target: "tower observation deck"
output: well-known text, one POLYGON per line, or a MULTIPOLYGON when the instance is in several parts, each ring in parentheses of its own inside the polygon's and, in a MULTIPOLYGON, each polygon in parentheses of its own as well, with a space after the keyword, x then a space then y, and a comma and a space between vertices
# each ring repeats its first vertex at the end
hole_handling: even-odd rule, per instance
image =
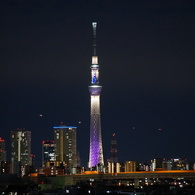
POLYGON ((89 168, 92 168, 98 166, 102 166, 104 165, 103 154, 102 140, 101 129, 100 105, 100 95, 102 87, 102 86, 99 85, 99 72, 98 57, 96 53, 96 33, 97 23, 93 21, 92 25, 93 29, 93 52, 91 70, 91 85, 89 86, 89 90, 91 99, 90 120, 90 142, 89 163, 89 168))

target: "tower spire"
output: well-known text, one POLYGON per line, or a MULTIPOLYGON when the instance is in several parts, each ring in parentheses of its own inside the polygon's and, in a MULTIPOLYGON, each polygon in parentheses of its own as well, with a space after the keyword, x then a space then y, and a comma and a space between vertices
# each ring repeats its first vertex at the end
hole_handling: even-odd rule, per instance
POLYGON ((97 47, 96 42, 96 34, 97 22, 92 22, 93 32, 93 55, 96 56, 97 55, 96 52, 96 45, 97 47))

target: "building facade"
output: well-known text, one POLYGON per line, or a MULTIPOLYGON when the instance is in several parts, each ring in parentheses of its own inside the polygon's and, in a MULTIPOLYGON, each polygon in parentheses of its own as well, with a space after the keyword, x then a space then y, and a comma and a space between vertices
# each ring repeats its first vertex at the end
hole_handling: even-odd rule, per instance
POLYGON ((17 173, 17 174, 22 176, 26 174, 30 171, 30 166, 32 165, 31 148, 31 132, 25 129, 16 129, 18 130, 11 131, 11 157, 12 169, 12 173, 17 173))
POLYGON ((92 23, 93 29, 93 33, 94 41, 93 43, 94 53, 92 57, 91 74, 91 85, 89 86, 89 90, 91 98, 90 122, 90 142, 89 161, 89 168, 93 168, 98 166, 102 167, 104 166, 103 151, 102 143, 101 126, 100 107, 100 97, 102 86, 99 85, 99 72, 98 57, 96 54, 96 30, 97 24, 98 23, 94 22, 92 23))
POLYGON ((43 141, 42 144, 42 166, 45 166, 46 162, 52 162, 56 161, 55 156, 55 146, 54 141, 50 140, 46 141, 43 141))
POLYGON ((61 162, 65 162, 66 165, 69 169, 71 174, 74 167, 75 169, 77 166, 77 140, 76 131, 76 127, 70 126, 65 126, 61 125, 63 126, 52 127, 54 128, 54 142, 56 146, 55 153, 55 157, 56 161, 61 162))
POLYGON ((1 137, 0 139, 0 162, 4 161, 5 163, 6 159, 6 154, 5 143, 5 139, 4 141, 1 137))
POLYGON ((124 165, 125 169, 125 172, 136 172, 136 161, 125 161, 124 165))

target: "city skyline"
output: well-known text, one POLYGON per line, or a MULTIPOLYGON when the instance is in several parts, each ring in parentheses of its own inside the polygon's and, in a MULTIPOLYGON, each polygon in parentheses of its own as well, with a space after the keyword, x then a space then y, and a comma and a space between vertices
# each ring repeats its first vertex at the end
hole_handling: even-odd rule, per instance
MULTIPOLYGON (((1 121, 1 136, 6 142, 6 147, 9 151, 10 146, 9 139, 10 131, 17 128, 25 128, 32 132, 32 153, 41 156, 41 141, 53 139, 53 126, 58 125, 63 121, 66 125, 77 126, 77 133, 78 147, 81 158, 81 162, 85 167, 88 163, 90 111, 89 105, 90 99, 87 88, 90 77, 90 61, 92 40, 91 29, 91 22, 98 21, 98 54, 101 66, 101 83, 104 87, 101 96, 103 100, 101 106, 103 141, 105 160, 110 157, 110 140, 113 133, 117 133, 118 157, 119 161, 130 160, 144 161, 157 157, 178 157, 194 160, 192 149, 195 145, 193 139, 195 134, 193 121, 195 106, 193 101, 195 96, 194 59, 195 44, 194 35, 195 31, 194 20, 195 3, 191 1, 185 2, 171 2, 167 1, 151 2, 140 1, 140 3, 126 0, 122 3, 117 1, 95 2, 57 1, 59 2, 47 1, 10 1, 3 1, 0 10, 2 30, 0 34, 1 42, 0 53, 1 95, 0 99, 1 105, 0 115, 1 121)), ((37 159, 40 164, 42 159, 37 159)))

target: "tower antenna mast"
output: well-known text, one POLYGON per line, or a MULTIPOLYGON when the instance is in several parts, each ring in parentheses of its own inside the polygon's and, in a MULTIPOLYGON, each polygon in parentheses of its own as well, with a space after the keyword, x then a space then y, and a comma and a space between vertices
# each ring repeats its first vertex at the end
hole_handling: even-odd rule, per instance
POLYGON ((96 45, 97 47, 96 42, 96 34, 97 22, 93 22, 92 24, 93 28, 93 55, 96 56, 96 45))

